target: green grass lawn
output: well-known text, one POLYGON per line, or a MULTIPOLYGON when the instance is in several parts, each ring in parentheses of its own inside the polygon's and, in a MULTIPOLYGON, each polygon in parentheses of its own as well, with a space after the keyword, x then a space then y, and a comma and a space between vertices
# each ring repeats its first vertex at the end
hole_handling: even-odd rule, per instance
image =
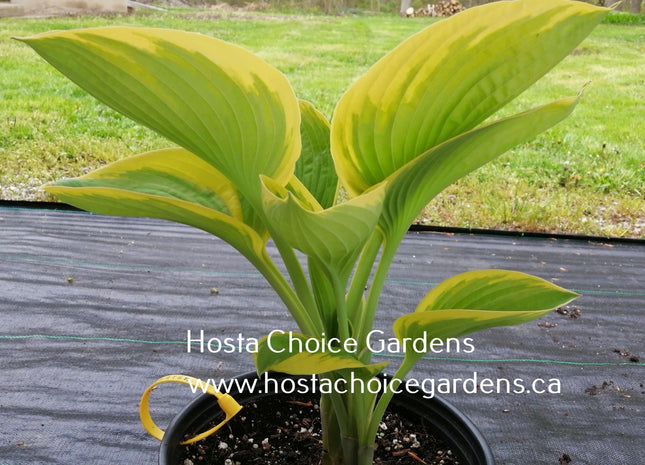
MULTIPOLYGON (((9 38, 50 30, 115 24, 177 28, 201 32, 240 44, 256 53, 286 73, 299 96, 310 101, 329 116, 345 88, 390 48, 431 21, 427 17, 405 20, 391 16, 325 17, 247 13, 227 14, 178 10, 168 13, 140 14, 123 17, 74 17, 51 19, 0 19, 0 199, 44 200, 39 185, 54 179, 78 175, 103 164, 136 153, 169 145, 166 141, 93 100, 50 67, 28 47, 9 38)), ((643 23, 634 25, 602 24, 572 55, 502 112, 518 112, 564 96, 575 95, 584 87, 584 97, 572 117, 536 139, 515 149, 443 192, 422 214, 418 221, 441 225, 645 237, 645 29, 643 23)))

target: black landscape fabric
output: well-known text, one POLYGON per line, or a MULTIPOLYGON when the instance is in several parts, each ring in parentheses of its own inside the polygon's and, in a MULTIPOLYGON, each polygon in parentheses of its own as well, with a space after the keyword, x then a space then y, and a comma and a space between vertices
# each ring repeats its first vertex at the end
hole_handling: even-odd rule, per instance
MULTIPOLYGON (((250 353, 187 353, 187 330, 195 334, 204 329, 205 338, 260 338, 273 329, 296 330, 277 297, 257 272, 227 244, 198 230, 159 220, 97 216, 81 213, 3 207, 0 216, 0 465, 41 464, 155 464, 158 444, 143 429, 138 418, 138 402, 145 388, 164 374, 185 374, 205 378, 224 379, 254 369, 250 353)), ((525 325, 492 329, 471 335, 474 349, 430 354, 418 364, 410 376, 425 382, 462 379, 508 380, 543 390, 551 386, 558 393, 470 392, 459 390, 442 395, 472 419, 490 443, 498 465, 558 464, 568 456, 574 465, 643 464, 645 396, 645 246, 641 243, 603 243, 591 241, 460 234, 412 233, 405 238, 386 283, 376 328, 390 338, 393 319, 410 311, 435 284, 455 274, 480 268, 504 268, 532 273, 584 295, 569 306, 525 325)), ((193 396, 185 385, 163 385, 151 395, 151 413, 159 425, 165 425, 193 396)), ((397 365, 399 356, 375 357, 397 365)))

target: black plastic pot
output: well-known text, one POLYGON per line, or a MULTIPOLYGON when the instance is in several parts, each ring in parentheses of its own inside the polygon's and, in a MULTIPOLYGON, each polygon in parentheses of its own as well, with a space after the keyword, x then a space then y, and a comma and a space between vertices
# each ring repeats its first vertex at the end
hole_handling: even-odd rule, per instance
MULTIPOLYGON (((465 459, 464 465, 495 465, 492 453, 485 440, 470 419, 445 400, 435 397, 431 399, 424 398, 422 393, 416 394, 404 392, 393 397, 391 408, 408 417, 422 419, 433 427, 434 433, 452 445, 452 449, 465 459)), ((159 454, 159 465, 172 465, 177 454, 179 442, 183 439, 185 432, 203 429, 221 410, 215 397, 207 393, 198 397, 174 417, 167 429, 161 444, 159 454)), ((287 394, 230 391, 229 393, 241 404, 248 401, 254 402, 271 401, 271 397, 287 394)), ((279 381, 291 376, 272 372, 271 377, 279 381)), ((240 380, 257 378, 256 372, 236 377, 240 380)))

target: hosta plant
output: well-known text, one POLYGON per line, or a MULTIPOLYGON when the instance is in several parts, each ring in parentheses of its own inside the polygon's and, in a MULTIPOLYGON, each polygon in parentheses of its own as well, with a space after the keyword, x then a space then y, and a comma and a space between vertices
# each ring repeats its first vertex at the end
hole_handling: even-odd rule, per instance
MULTIPOLYGON (((125 158, 79 178, 62 180, 45 188, 63 201, 97 213, 164 218, 198 227, 228 242, 253 264, 275 290, 299 327, 299 334, 278 334, 260 340, 255 358, 258 373, 273 371, 319 376, 320 380, 372 379, 387 363, 375 363, 367 343, 388 269, 411 222, 439 191, 522 141, 527 141, 568 116, 580 97, 567 97, 497 121, 489 118, 570 53, 598 23, 608 10, 577 1, 559 0, 496 1, 436 23, 401 43, 349 87, 336 106, 331 122, 310 103, 298 99, 284 75, 252 53, 218 39, 176 30, 114 27, 53 32, 22 39, 56 68, 100 101, 166 137, 176 146, 125 158), (320 340, 319 350, 289 351, 289 339, 320 340), (266 250, 270 240, 278 250, 288 275, 282 274, 266 250)), ((538 278, 514 271, 482 270, 456 275, 429 291, 414 311, 396 319, 392 333, 399 341, 457 337, 485 328, 527 322, 571 300, 577 295, 538 278)), ((374 440, 382 415, 396 388, 424 353, 408 343, 400 365, 394 368, 392 385, 381 397, 369 392, 327 392, 321 398, 325 464, 371 464, 374 440)))

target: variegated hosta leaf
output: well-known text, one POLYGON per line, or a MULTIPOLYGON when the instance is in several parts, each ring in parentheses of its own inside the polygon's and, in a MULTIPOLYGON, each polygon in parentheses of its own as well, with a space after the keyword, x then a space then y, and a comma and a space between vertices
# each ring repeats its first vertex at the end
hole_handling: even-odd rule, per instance
POLYGON ((388 238, 387 245, 395 247, 421 209, 425 207, 429 201, 446 187, 467 174, 490 161, 512 147, 531 138, 559 122, 572 112, 579 99, 573 97, 560 100, 524 113, 512 116, 473 130, 449 140, 432 149, 408 163, 388 178, 383 212, 380 224, 388 238))
MULTIPOLYGON (((405 315, 397 319, 394 324, 394 334, 402 343, 405 338, 411 339, 425 338, 429 341, 434 338, 445 339, 451 337, 458 337, 486 328, 519 324, 538 318, 554 309, 575 299, 579 295, 541 279, 521 272, 501 270, 479 270, 453 276, 430 291, 420 303, 414 313, 405 315)), ((405 353, 411 357, 421 357, 423 353, 405 353)))
POLYGON ((540 278, 520 272, 506 270, 490 269, 466 272, 452 277, 439 284, 428 293, 418 306, 415 312, 422 312, 438 310, 460 308, 467 309, 511 311, 519 308, 530 311, 546 312, 565 304, 580 295, 540 278))
POLYGON ((241 251, 245 256, 262 254, 268 236, 264 227, 254 219, 254 212, 248 205, 240 201, 238 193, 229 180, 205 161, 182 148, 171 148, 141 154, 118 161, 78 178, 64 180, 45 186, 46 190, 63 201, 92 212, 113 215, 155 217, 183 223, 202 229, 220 237, 241 251))
POLYGON ((348 277, 355 260, 376 226, 381 213, 385 185, 377 186, 372 190, 339 205, 326 209, 315 209, 299 200, 295 195, 268 178, 263 178, 263 195, 265 212, 274 234, 278 235, 290 245, 310 257, 314 257, 327 267, 327 271, 348 277))
POLYGON ((340 340, 330 345, 329 340, 309 337, 298 333, 274 333, 259 340, 258 351, 254 354, 256 367, 259 374, 269 371, 273 371, 296 375, 305 375, 320 374, 347 369, 356 370, 360 378, 369 378, 381 372, 388 362, 365 364, 358 360, 356 354, 346 351, 341 345, 340 340))
POLYGON ((307 188, 323 208, 329 208, 335 204, 338 190, 338 179, 330 150, 330 135, 329 123, 323 114, 318 111, 311 103, 300 100, 300 107, 302 120, 301 125, 302 151, 295 168, 295 175, 307 188))
POLYGON ((283 193, 288 192, 294 196, 307 210, 316 211, 323 210, 322 206, 314 196, 302 182, 299 178, 294 175, 289 181, 285 187, 287 188, 283 190, 282 186, 275 184, 278 191, 283 193))
POLYGON ((253 201, 259 201, 260 186, 258 178, 260 174, 268 175, 285 184, 293 173, 296 160, 300 152, 300 113, 295 95, 284 75, 253 54, 237 46, 203 35, 181 31, 149 28, 105 27, 46 33, 22 39, 56 68, 99 100, 138 122, 147 126, 207 161, 234 183, 238 189, 253 201))
POLYGON ((517 0, 495 2, 466 11, 434 24, 405 41, 378 62, 347 91, 338 104, 331 122, 332 151, 341 181, 351 194, 355 195, 382 181, 402 166, 434 146, 475 127, 527 88, 565 57, 587 36, 609 10, 577 1, 561 0, 517 0))

